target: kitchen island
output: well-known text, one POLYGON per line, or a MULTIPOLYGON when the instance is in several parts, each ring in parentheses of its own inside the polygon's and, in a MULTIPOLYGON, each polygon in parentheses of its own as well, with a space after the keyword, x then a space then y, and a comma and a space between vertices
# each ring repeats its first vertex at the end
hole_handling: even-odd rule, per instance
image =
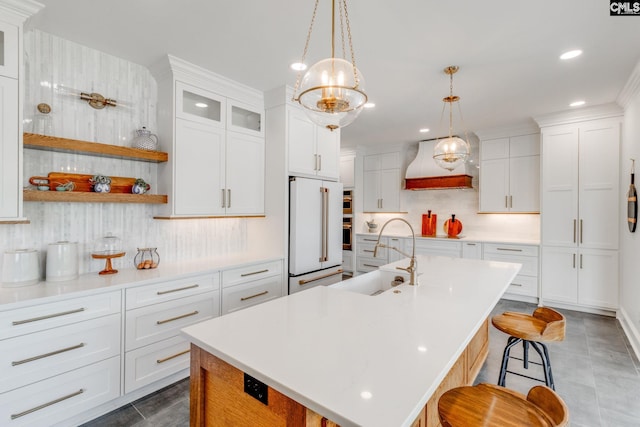
MULTIPOLYGON (((330 287, 318 287, 185 328, 183 333, 192 343, 191 390, 191 426, 214 424, 213 420, 223 425, 271 425, 320 425, 321 416, 342 426, 385 426, 438 425, 433 401, 446 389, 473 381, 486 356, 488 335, 487 317, 520 269, 519 264, 428 256, 419 256, 418 260, 419 286, 401 285, 374 296, 364 294, 348 280, 330 287), (268 406, 243 392, 246 380, 262 396, 267 394, 268 406), (267 388, 266 393, 258 387, 262 382, 267 388)), ((407 259, 383 267, 382 271, 403 273, 396 266, 406 267, 407 259)), ((350 280, 362 282, 367 274, 350 280)))

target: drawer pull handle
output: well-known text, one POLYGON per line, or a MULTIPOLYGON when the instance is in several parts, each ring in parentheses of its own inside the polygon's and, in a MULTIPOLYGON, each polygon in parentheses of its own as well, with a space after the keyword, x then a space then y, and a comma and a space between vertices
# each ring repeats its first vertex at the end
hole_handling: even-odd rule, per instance
POLYGON ((365 250, 367 249, 363 250, 363 252, 374 253, 374 250, 365 250))
POLYGON ((162 295, 180 291, 197 288, 200 286, 197 284, 193 285, 180 288, 173 289, 164 291, 159 291, 158 290, 157 295, 162 295))
POLYGON ((48 319, 77 313, 85 311, 85 308, 77 309, 58 313, 42 316, 24 320, 14 321, 12 323, 14 326, 48 319))
POLYGON ((374 265, 363 263, 363 266, 376 268, 380 267, 378 265, 374 265))
POLYGON ((497 250, 500 251, 507 251, 518 252, 522 252, 522 249, 506 248, 502 248, 498 247, 497 250))
POLYGON ((376 242, 377 242, 377 239, 373 239, 363 238, 363 241, 376 242))
POLYGON ((511 283, 511 286, 520 287, 524 286, 523 285, 518 283, 511 283))
POLYGON ((254 271, 256 272, 245 273, 241 274, 241 277, 244 277, 258 274, 265 273, 269 271, 269 269, 262 269, 264 270, 254 271))
POLYGON ((466 243, 467 246, 476 246, 476 244, 474 243, 466 243))
POLYGON ((339 274, 342 274, 344 270, 342 269, 338 269, 337 271, 316 277, 311 279, 305 280, 306 279, 300 280, 299 281, 299 285, 304 285, 308 283, 312 282, 326 278, 339 274))
POLYGON ((11 419, 14 420, 45 408, 84 393, 84 389, 80 389, 80 390, 62 397, 56 399, 38 406, 16 414, 11 414, 11 419))
POLYGON ((69 351, 84 347, 85 345, 84 343, 80 343, 80 344, 73 346, 57 350, 51 352, 36 356, 21 360, 11 362, 11 366, 16 366, 20 365, 41 359, 60 354, 69 351))
POLYGON ((199 311, 196 310, 196 311, 182 315, 167 319, 157 321, 158 326, 159 325, 163 324, 177 320, 192 316, 199 314, 199 311))
POLYGON ((157 364, 160 364, 168 361, 190 352, 190 349, 188 349, 183 351, 167 357, 161 359, 157 359, 157 364))
POLYGON ((268 294, 268 291, 264 291, 247 297, 242 297, 241 296, 240 301, 245 301, 250 299, 268 294))

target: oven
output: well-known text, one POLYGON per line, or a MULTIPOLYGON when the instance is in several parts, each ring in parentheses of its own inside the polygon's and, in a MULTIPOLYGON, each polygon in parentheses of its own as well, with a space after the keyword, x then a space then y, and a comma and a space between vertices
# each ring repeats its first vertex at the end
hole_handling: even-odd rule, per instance
POLYGON ((353 207, 352 190, 344 190, 343 193, 343 214, 352 214, 353 212, 353 207))
POLYGON ((352 250, 352 217, 343 217, 343 250, 352 250))

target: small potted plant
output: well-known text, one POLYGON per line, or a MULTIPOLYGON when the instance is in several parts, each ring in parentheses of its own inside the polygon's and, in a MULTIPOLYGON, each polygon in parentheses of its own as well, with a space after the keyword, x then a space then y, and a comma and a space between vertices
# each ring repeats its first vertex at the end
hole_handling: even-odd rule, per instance
POLYGON ((147 183, 141 178, 137 178, 134 182, 134 183, 131 190, 133 194, 143 194, 149 190, 151 186, 147 183))
POLYGON ((110 192, 111 186, 111 178, 107 176, 98 174, 93 176, 90 181, 93 187, 93 191, 99 193, 106 193, 110 192))

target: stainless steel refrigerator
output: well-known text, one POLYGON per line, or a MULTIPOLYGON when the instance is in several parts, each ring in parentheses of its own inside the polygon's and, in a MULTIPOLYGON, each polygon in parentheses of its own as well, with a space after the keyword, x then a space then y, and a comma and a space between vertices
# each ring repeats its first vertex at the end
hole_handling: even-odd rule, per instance
POLYGON ((306 178, 294 177, 290 179, 289 246, 289 294, 316 286, 332 284, 342 280, 342 223, 343 189, 342 183, 306 178))

